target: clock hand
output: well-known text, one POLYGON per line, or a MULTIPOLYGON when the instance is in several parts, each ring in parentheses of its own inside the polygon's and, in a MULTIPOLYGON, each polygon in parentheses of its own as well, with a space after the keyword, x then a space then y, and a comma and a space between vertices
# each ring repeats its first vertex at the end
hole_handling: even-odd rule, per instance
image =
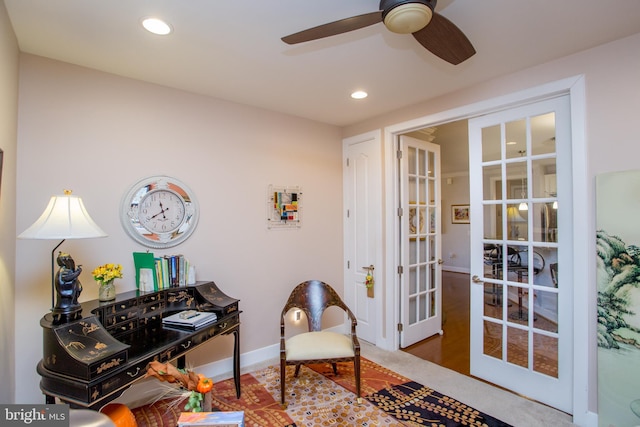
MULTIPOLYGON (((164 213, 167 209, 168 211, 168 208, 150 217, 150 219, 152 219, 158 216, 159 215, 163 214, 163 218, 164 217, 164 213)), ((166 220, 166 217, 165 218, 166 220)))
POLYGON ((160 203, 161 211, 154 215, 149 218, 152 219, 162 214, 164 219, 166 220, 166 216, 163 214, 170 209, 168 208, 163 208, 161 201, 160 203))
POLYGON ((166 216, 164 214, 165 211, 169 209, 167 208, 166 210, 164 209, 163 208, 162 202, 161 201, 159 202, 161 210, 160 214, 161 212, 163 216, 163 219, 166 219, 166 216))

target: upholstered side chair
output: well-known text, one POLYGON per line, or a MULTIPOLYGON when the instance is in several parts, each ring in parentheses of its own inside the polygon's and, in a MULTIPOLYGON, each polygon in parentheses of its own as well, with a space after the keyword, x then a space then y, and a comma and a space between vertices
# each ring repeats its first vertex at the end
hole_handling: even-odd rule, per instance
POLYGON ((280 364, 281 405, 285 407, 286 369, 287 365, 295 365, 294 377, 298 377, 300 365, 315 363, 330 363, 337 376, 337 362, 353 362, 357 398, 360 402, 360 346, 356 333, 357 320, 354 315, 331 286, 321 281, 311 280, 298 284, 291 293, 281 313, 280 364), (321 325, 322 316, 325 309, 334 305, 344 310, 350 321, 350 334, 346 335, 340 333, 322 330, 321 325), (285 315, 292 309, 300 309, 306 314, 308 325, 308 332, 300 333, 285 339, 285 315))

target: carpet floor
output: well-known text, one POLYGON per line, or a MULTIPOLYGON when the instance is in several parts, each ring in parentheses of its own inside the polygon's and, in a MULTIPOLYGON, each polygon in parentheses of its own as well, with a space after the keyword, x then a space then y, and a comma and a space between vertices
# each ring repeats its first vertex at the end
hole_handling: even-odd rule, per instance
MULTIPOLYGON (((280 366, 274 365, 241 375, 242 396, 237 400, 233 379, 224 380, 216 383, 212 392, 212 410, 217 411, 245 411, 245 427, 309 427, 332 426, 429 426, 448 427, 467 426, 510 427, 510 425, 375 363, 365 358, 361 358, 361 400, 357 400, 352 363, 338 363, 338 375, 334 374, 330 364, 316 364, 302 367, 298 377, 294 377, 294 367, 288 367, 286 374, 286 410, 280 404, 280 366)), ((182 406, 173 404, 135 412, 139 427, 156 423, 147 423, 149 411, 166 410, 162 418, 170 423, 172 418, 177 419, 182 406)))

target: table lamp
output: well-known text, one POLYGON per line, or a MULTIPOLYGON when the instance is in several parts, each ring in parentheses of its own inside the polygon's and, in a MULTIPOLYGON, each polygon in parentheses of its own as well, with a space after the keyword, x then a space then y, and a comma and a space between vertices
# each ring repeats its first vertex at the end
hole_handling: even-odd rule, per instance
POLYGON ((106 237, 107 235, 92 219, 85 208, 81 198, 76 196, 72 196, 70 190, 64 190, 64 195, 52 196, 47 207, 37 221, 19 235, 18 238, 25 239, 61 240, 53 249, 51 255, 51 289, 52 311, 55 319, 67 321, 74 320, 77 314, 81 311, 81 307, 77 300, 82 289, 78 276, 82 270, 80 265, 77 269, 73 260, 70 255, 61 252, 58 256, 59 272, 55 275, 55 252, 66 239, 76 239, 106 237))

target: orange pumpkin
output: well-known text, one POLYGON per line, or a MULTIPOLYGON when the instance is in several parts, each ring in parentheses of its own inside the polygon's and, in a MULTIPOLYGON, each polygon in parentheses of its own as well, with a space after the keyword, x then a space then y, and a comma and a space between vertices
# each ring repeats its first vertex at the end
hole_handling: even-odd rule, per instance
POLYGON ((134 415, 131 411, 126 405, 117 403, 110 403, 101 408, 100 412, 108 416, 114 423, 118 427, 137 427, 137 423, 134 415))
POLYGON ((204 394, 208 393, 212 389, 213 385, 213 381, 209 378, 208 378, 203 375, 199 375, 199 380, 197 386, 197 391, 204 394))

